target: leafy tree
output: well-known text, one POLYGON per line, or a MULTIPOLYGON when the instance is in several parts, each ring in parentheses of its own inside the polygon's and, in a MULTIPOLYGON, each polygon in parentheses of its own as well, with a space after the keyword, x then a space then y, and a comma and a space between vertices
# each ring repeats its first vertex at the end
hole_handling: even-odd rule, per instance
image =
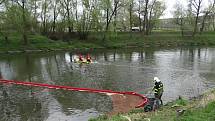
POLYGON ((153 1, 149 4, 149 17, 146 29, 146 33, 149 34, 150 34, 152 30, 156 24, 159 24, 159 19, 163 14, 163 13, 166 8, 164 3, 160 1, 155 0, 153 1))
POLYGON ((29 44, 27 36, 32 28, 31 26, 31 22, 32 20, 31 15, 28 10, 27 10, 24 2, 20 3, 20 1, 16 1, 17 4, 7 5, 6 6, 6 11, 4 12, 3 19, 3 24, 7 26, 7 31, 11 30, 9 31, 15 30, 22 35, 23 39, 23 44, 25 45, 29 44))

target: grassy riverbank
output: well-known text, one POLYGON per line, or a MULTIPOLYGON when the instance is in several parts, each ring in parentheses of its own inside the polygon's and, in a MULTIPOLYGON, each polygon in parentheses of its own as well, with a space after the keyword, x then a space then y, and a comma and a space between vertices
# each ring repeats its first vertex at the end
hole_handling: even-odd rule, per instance
POLYGON ((174 102, 169 103, 158 110, 154 112, 151 112, 147 113, 143 112, 143 109, 134 110, 129 113, 125 114, 121 114, 110 117, 106 116, 101 116, 97 118, 93 119, 90 119, 90 121, 214 121, 215 119, 215 90, 211 91, 210 91, 199 97, 198 98, 187 101, 182 99, 179 99, 174 102), (179 112, 182 111, 181 113, 179 112))
POLYGON ((81 49, 86 48, 100 48, 101 46, 91 43, 81 42, 77 40, 75 41, 65 42, 60 40, 56 41, 50 39, 44 36, 38 35, 29 35, 28 37, 30 44, 26 45, 23 45, 21 40, 21 36, 17 35, 18 34, 14 34, 7 39, 9 39, 9 43, 7 43, 5 42, 3 37, 0 36, 0 52, 17 51, 21 51, 23 52, 25 50, 39 50, 44 51, 59 50, 63 50, 79 48, 81 49))
POLYGON ((88 38, 88 40, 79 40, 76 38, 71 39, 73 40, 67 41, 63 41, 59 40, 55 41, 43 36, 39 35, 29 35, 28 38, 31 44, 27 45, 23 45, 21 39, 22 39, 20 35, 18 34, 12 34, 8 37, 9 43, 5 43, 3 36, 0 36, 0 52, 14 51, 35 50, 49 51, 52 50, 68 50, 78 48, 78 49, 93 48, 120 48, 141 47, 152 47, 156 48, 165 47, 171 47, 192 46, 211 46, 215 45, 215 32, 206 32, 200 35, 196 35, 195 37, 188 36, 186 37, 182 37, 180 33, 181 32, 173 31, 157 31, 148 36, 145 36, 141 33, 136 32, 132 33, 109 33, 109 34, 106 41, 102 41, 103 35, 102 33, 91 33, 88 38))

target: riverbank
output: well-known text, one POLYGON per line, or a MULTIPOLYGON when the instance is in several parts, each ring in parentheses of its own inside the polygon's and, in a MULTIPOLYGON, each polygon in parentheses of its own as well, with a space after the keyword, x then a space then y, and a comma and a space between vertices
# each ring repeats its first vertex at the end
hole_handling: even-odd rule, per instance
POLYGON ((39 52, 43 51, 45 52, 50 51, 69 50, 86 49, 109 48, 115 49, 116 48, 133 48, 137 47, 146 48, 167 48, 165 47, 173 48, 177 47, 196 46, 214 46, 215 44, 215 32, 206 32, 200 35, 196 35, 195 37, 188 36, 184 37, 181 36, 180 32, 169 31, 161 31, 163 32, 156 31, 158 32, 153 32, 152 35, 146 36, 142 35, 142 33, 135 32, 133 33, 110 33, 106 41, 102 41, 102 34, 98 33, 91 33, 88 38, 88 40, 82 40, 74 39, 70 41, 63 41, 59 40, 55 41, 48 38, 44 36, 38 35, 29 35, 28 37, 30 44, 28 45, 23 45, 21 42, 21 36, 17 34, 11 34, 11 35, 8 39, 9 43, 5 42, 3 37, 1 35, 0 38, 0 53, 9 53, 32 52, 39 52))
POLYGON ((154 112, 150 112, 146 113, 141 109, 137 109, 125 114, 120 114, 109 117, 105 115, 99 117, 94 119, 90 119, 89 121, 204 121, 214 121, 215 119, 215 89, 210 91, 209 91, 197 98, 190 100, 185 100, 181 99, 181 98, 173 102, 171 102, 167 104, 158 110, 154 112))

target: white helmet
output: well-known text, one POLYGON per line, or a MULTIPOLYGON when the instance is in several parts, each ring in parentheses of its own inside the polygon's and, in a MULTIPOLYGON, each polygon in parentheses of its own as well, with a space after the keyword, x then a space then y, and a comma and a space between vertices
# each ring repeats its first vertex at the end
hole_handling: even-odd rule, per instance
POLYGON ((154 81, 157 82, 161 82, 158 77, 154 77, 154 81))

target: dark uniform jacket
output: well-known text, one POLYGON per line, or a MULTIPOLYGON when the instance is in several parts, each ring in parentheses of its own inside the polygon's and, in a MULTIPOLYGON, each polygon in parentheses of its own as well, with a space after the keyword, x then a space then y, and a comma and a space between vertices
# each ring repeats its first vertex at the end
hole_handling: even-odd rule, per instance
POLYGON ((155 94, 159 95, 163 93, 163 86, 162 82, 155 82, 154 89, 153 87, 154 93, 155 94))

